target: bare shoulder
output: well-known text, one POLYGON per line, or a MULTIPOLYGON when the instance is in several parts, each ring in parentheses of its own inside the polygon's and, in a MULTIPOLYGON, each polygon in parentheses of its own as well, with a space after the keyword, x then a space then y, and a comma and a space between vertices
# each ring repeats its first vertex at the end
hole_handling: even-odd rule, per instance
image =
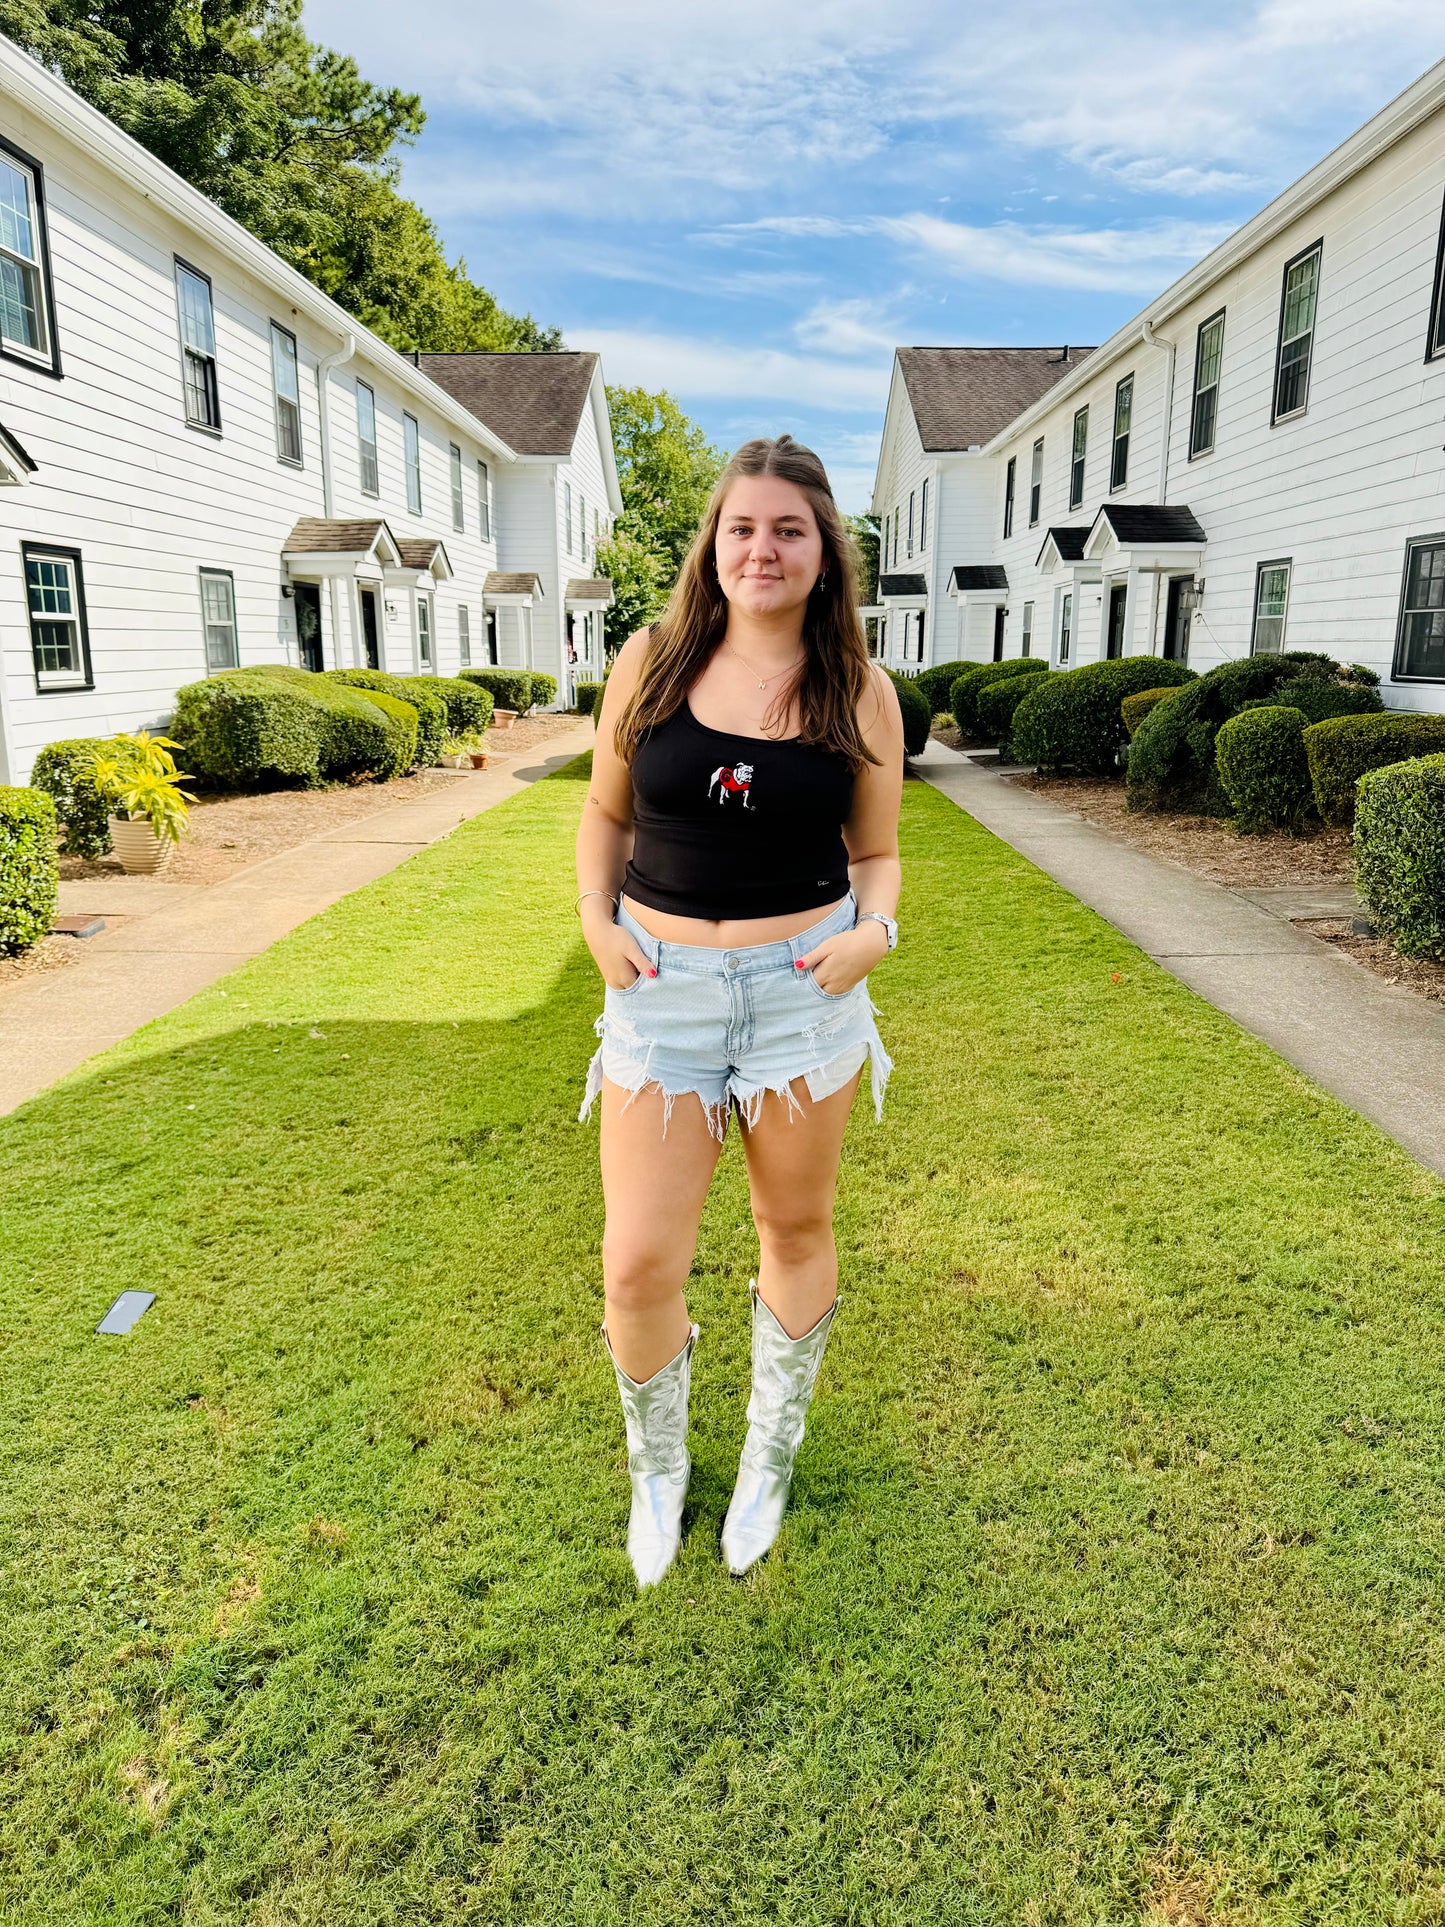
POLYGON ((629 692, 636 682, 651 639, 651 631, 645 627, 634 632, 622 646, 615 659, 608 678, 609 682, 620 679, 618 688, 629 692))
POLYGON ((896 732, 901 735, 902 727, 901 712, 896 687, 883 665, 874 662, 869 664, 869 674, 859 701, 858 714, 859 725, 865 737, 871 741, 877 733, 886 736, 896 732))

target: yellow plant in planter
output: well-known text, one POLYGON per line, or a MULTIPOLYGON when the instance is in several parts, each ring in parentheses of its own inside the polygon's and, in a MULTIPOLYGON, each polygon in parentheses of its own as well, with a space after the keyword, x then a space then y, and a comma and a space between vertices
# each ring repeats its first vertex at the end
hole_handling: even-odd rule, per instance
POLYGON ((126 872, 150 874, 163 865, 187 824, 192 794, 179 788, 186 774, 177 770, 171 751, 181 746, 170 739, 142 731, 114 737, 94 759, 94 782, 111 808, 111 835, 126 872))

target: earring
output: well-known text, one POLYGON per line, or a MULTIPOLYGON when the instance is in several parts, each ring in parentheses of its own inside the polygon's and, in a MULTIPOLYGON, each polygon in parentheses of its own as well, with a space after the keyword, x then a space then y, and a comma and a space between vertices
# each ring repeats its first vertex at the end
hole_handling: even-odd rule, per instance
POLYGON ((827 572, 825 569, 820 575, 815 584, 815 593, 820 593, 826 588, 827 578, 827 572))

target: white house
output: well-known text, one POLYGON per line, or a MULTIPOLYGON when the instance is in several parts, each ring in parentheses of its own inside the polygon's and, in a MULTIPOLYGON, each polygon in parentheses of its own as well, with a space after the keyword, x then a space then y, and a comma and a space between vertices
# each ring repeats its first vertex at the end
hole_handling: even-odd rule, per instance
POLYGON ((0 783, 24 780, 38 748, 60 738, 159 724, 180 685, 228 666, 283 659, 310 667, 377 666, 402 675, 512 660, 556 673, 566 695, 568 614, 595 647, 610 590, 537 510, 537 495, 587 495, 586 559, 620 507, 602 376, 594 356, 480 356, 485 363, 557 362, 531 382, 538 395, 581 391, 565 450, 520 450, 425 365, 394 351, 40 65, 0 38, 0 783))
POLYGON ((897 351, 873 503, 882 525, 882 646, 895 666, 1033 653, 1065 668, 1119 654, 1155 653, 1203 668, 1252 651, 1309 648, 1376 669, 1389 707, 1445 711, 1445 62, 1441 62, 1098 348, 922 348, 897 351))

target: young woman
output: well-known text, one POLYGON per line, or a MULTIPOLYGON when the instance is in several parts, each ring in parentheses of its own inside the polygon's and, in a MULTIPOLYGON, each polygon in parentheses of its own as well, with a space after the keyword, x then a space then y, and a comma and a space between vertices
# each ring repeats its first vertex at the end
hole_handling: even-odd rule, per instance
POLYGON ((659 1581, 677 1554, 690 1462, 686 1441, 692 1351, 698 1334, 682 1294, 731 1109, 739 1112, 761 1260, 751 1291, 753 1373, 746 1440, 721 1543, 730 1570, 741 1574, 775 1542, 838 1294, 832 1211, 844 1128, 866 1061, 879 1117, 890 1064, 877 1032, 865 977, 895 944, 903 728, 889 678, 869 662, 858 618, 850 544, 819 458, 787 437, 747 442, 725 467, 661 621, 624 644, 607 682, 577 853, 579 916, 607 990, 581 1116, 601 1093, 606 1338, 623 1405, 633 1495, 627 1547, 641 1586, 659 1581))

